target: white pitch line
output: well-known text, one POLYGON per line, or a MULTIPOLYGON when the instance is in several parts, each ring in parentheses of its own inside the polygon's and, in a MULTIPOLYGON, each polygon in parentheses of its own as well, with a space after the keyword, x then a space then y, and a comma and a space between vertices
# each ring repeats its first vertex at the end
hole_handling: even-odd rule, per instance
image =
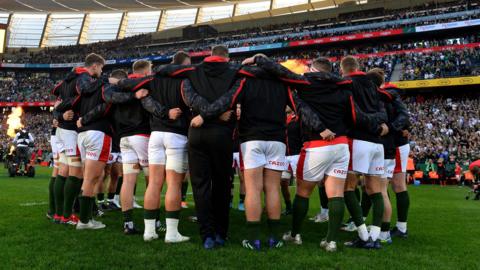
POLYGON ((45 205, 49 203, 46 202, 31 202, 27 203, 23 203, 19 204, 21 206, 30 206, 45 205))

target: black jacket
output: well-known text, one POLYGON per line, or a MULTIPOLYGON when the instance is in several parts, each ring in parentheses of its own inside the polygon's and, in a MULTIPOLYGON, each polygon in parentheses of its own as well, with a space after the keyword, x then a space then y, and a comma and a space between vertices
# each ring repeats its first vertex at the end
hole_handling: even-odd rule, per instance
POLYGON ((68 73, 66 77, 52 90, 52 94, 57 97, 58 100, 61 100, 64 106, 56 107, 53 112, 54 118, 58 120, 58 127, 69 130, 77 130, 76 122, 78 119, 78 114, 76 114, 72 120, 68 121, 63 119, 63 113, 71 107, 71 106, 79 96, 78 92, 76 88, 77 79, 80 74, 87 72, 86 69, 79 67, 73 71, 68 73))
POLYGON ((167 77, 158 73, 155 75, 136 80, 137 85, 142 83, 142 88, 149 90, 149 95, 141 100, 141 104, 146 111, 150 113, 150 126, 152 131, 156 131, 169 132, 183 135, 187 135, 191 117, 190 110, 183 101, 181 90, 182 79, 167 77), (178 119, 174 120, 169 119, 168 111, 174 108, 179 108, 182 110, 182 114, 178 119))
POLYGON ((77 86, 80 96, 78 103, 78 107, 79 116, 82 117, 82 127, 77 130, 80 132, 91 130, 95 130, 103 132, 108 135, 112 136, 112 129, 108 113, 110 108, 110 104, 107 104, 104 98, 104 91, 106 82, 100 78, 98 79, 91 76, 88 73, 79 74, 77 81, 77 86), (83 116, 91 115, 94 114, 94 117, 88 121, 84 121, 83 116))
POLYGON ((300 122, 298 118, 295 114, 290 114, 292 115, 287 116, 287 123, 286 121, 287 129, 286 131, 287 135, 287 139, 286 144, 287 148, 286 153, 287 156, 291 156, 300 154, 303 142, 302 137, 302 131, 300 122))
POLYGON ((152 78, 148 80, 143 80, 143 78, 134 74, 130 74, 129 79, 121 80, 116 87, 112 87, 105 90, 105 99, 106 101, 115 105, 113 109, 112 114, 117 134, 120 138, 134 135, 145 134, 150 134, 149 116, 148 112, 144 110, 141 101, 134 97, 134 93, 145 86, 152 78), (144 84, 138 84, 138 80, 142 80, 144 84))
POLYGON ((239 137, 241 142, 257 140, 286 142, 286 119, 285 110, 287 105, 291 107, 295 112, 299 112, 303 116, 302 120, 304 124, 318 130, 320 122, 316 114, 287 86, 282 81, 278 80, 259 68, 247 67, 238 73, 245 75, 245 78, 238 79, 231 89, 216 100, 210 103, 195 91, 188 80, 185 80, 183 86, 183 95, 187 104, 200 113, 203 118, 207 120, 212 119, 217 119, 219 115, 229 109, 235 109, 235 104, 241 104, 241 115, 239 125, 239 137))
MULTIPOLYGON (((286 68, 268 59, 261 57, 257 57, 255 61, 259 67, 272 74, 295 87, 298 91, 299 98, 309 105, 320 119, 317 129, 308 128, 308 125, 303 128, 306 141, 322 140, 320 133, 326 129, 331 130, 337 137, 346 136, 354 126, 366 133, 373 135, 379 133, 379 122, 377 114, 367 114, 360 110, 354 101, 350 89, 351 85, 351 81, 340 78, 331 73, 323 72, 315 72, 305 73, 304 76, 298 75, 290 71, 286 68)), ((299 116, 304 118, 304 115, 299 116)))
POLYGON ((401 99, 400 90, 395 85, 391 84, 386 84, 380 91, 386 101, 386 110, 389 120, 387 124, 389 128, 389 134, 393 143, 393 147, 395 148, 403 145, 408 144, 408 138, 403 136, 402 133, 403 130, 409 130, 411 125, 409 117, 409 113, 407 108, 401 99))

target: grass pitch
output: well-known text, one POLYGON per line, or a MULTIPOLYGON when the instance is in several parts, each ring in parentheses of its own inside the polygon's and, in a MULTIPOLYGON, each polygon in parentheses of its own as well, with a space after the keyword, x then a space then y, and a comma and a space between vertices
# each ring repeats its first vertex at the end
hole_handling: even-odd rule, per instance
MULTIPOLYGON (((231 210, 230 240, 227 247, 211 251, 204 251, 199 240, 197 224, 188 221, 187 217, 195 213, 191 203, 189 209, 183 211, 180 226, 180 232, 193 238, 189 243, 170 245, 159 241, 144 243, 141 236, 123 236, 122 231, 121 212, 109 212, 101 220, 107 225, 106 229, 98 231, 76 231, 73 227, 53 224, 44 217, 47 210, 48 183, 50 168, 37 168, 37 175, 35 179, 23 178, 8 178, 6 171, 2 168, 0 174, 0 269, 268 269, 469 269, 480 269, 480 264, 476 250, 480 245, 480 201, 465 201, 466 188, 430 186, 410 187, 411 208, 409 216, 409 239, 395 239, 393 244, 377 251, 342 249, 334 254, 328 254, 319 248, 319 242, 326 233, 328 224, 315 224, 306 220, 303 236, 304 243, 301 247, 289 245, 282 249, 259 252, 245 250, 239 245, 245 232, 243 211, 231 210)), ((319 202, 316 192, 310 201, 309 217, 318 211, 319 202)), ((143 228, 143 210, 135 210, 136 224, 143 228)), ((285 231, 289 230, 290 217, 282 218, 282 224, 285 231)), ((344 240, 353 238, 356 233, 341 233, 344 240)), ((144 188, 143 182, 136 193, 142 195, 144 188)), ((235 205, 238 196, 236 190, 235 205)), ((193 196, 189 195, 190 202, 193 196)))

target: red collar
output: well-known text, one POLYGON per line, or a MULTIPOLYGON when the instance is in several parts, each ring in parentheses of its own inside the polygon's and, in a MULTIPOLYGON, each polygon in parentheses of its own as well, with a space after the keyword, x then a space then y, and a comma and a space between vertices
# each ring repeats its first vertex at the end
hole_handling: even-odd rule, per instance
POLYGON ((128 77, 129 78, 133 79, 137 78, 141 78, 145 77, 145 75, 136 73, 131 73, 133 74, 129 74, 128 77))
POLYGON ((79 74, 88 72, 88 70, 84 67, 76 67, 74 70, 76 74, 79 74))
POLYGON ((224 63, 229 61, 229 58, 217 56, 209 56, 204 59, 204 62, 217 62, 224 63))
POLYGON ((387 82, 388 83, 385 83, 382 89, 398 89, 398 86, 395 84, 387 82))
POLYGON ((366 73, 361 71, 355 71, 350 73, 349 72, 348 76, 362 76, 366 75, 366 73))

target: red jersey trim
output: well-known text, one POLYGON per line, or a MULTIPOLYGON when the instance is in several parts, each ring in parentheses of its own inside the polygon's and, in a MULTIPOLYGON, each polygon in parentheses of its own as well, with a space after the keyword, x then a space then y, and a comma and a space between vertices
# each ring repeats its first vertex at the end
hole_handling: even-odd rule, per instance
POLYGON ((74 71, 75 71, 76 74, 79 74, 84 73, 89 71, 84 67, 76 67, 74 71))
POLYGON ((209 56, 204 59, 204 62, 217 62, 221 63, 224 62, 228 62, 229 60, 229 58, 218 56, 209 56))
POLYGON ((195 68, 194 67, 190 67, 188 68, 184 68, 176 71, 170 74, 170 76, 176 76, 182 73, 189 71, 195 70, 195 68))
POLYGON ((232 99, 231 106, 229 107, 233 107, 233 106, 235 103, 238 96, 242 90, 245 82, 246 81, 245 77, 244 79, 242 79, 239 86, 235 92, 232 99))

